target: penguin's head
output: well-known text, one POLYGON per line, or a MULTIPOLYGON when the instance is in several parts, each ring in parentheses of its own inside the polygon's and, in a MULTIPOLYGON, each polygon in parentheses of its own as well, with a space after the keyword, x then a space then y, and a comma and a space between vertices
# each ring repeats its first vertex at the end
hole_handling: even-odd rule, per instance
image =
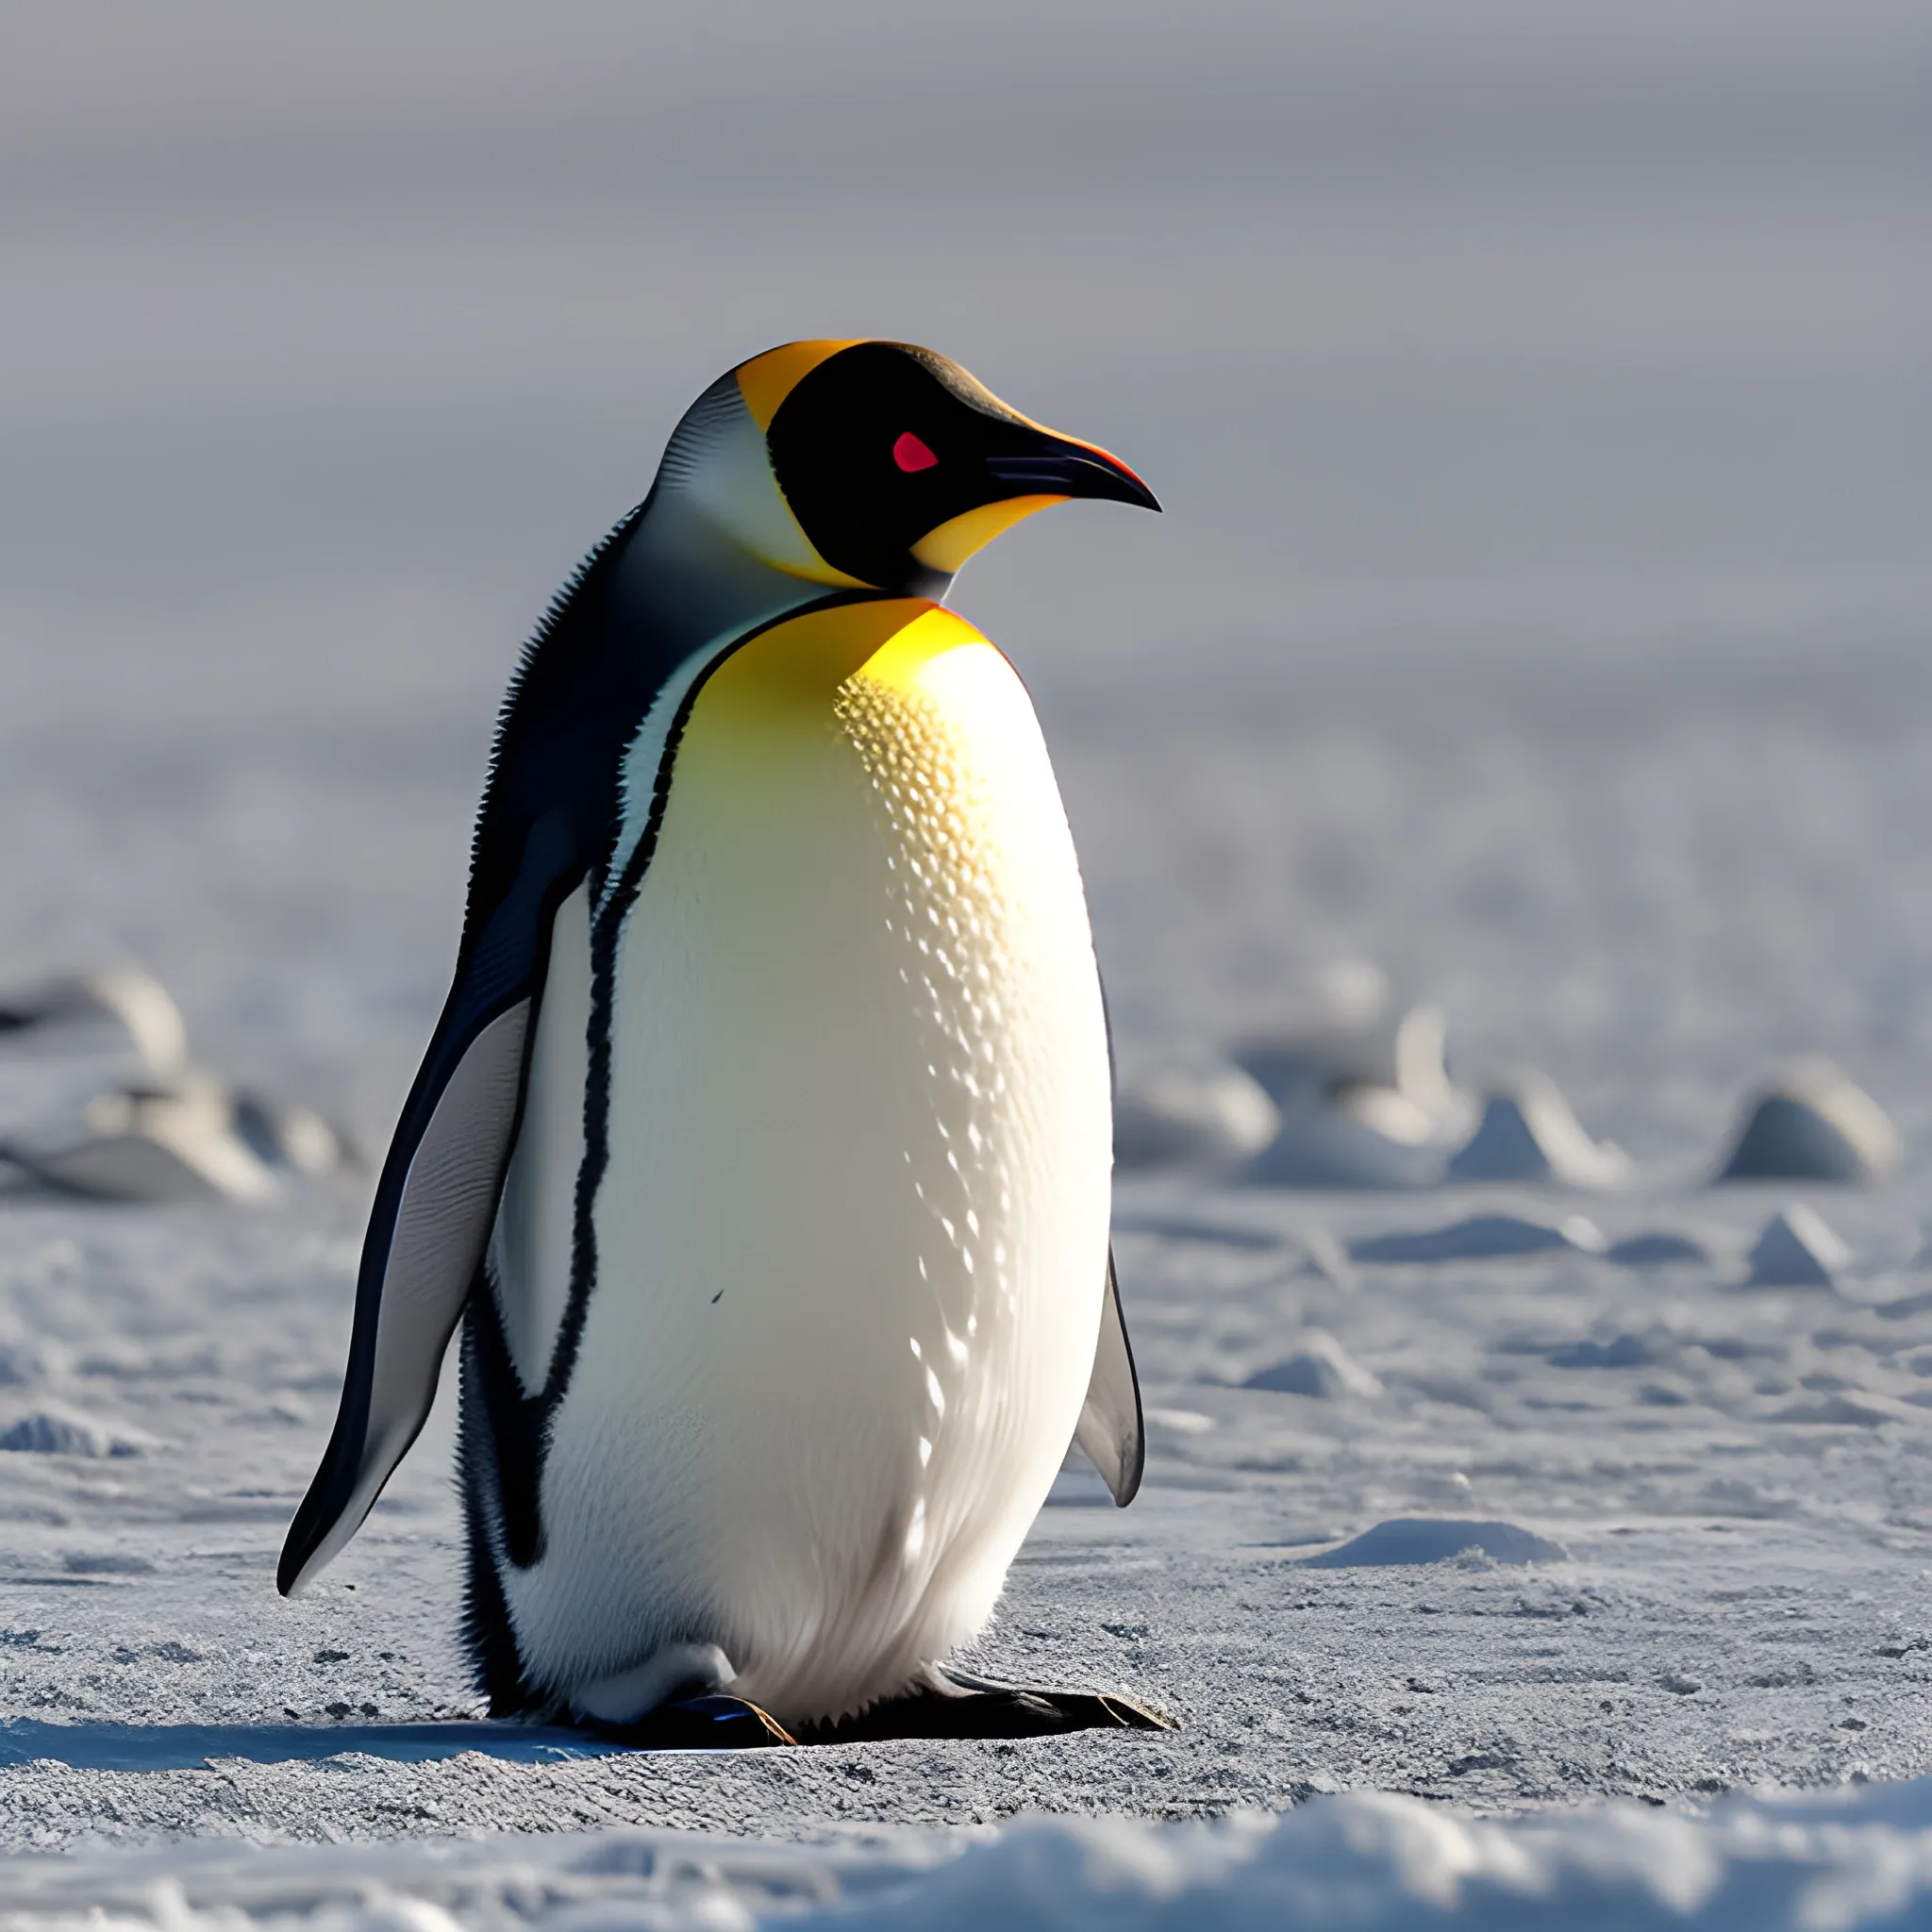
POLYGON ((1095 445, 1052 432, 1007 407, 956 363, 930 351, 896 341, 820 340, 791 343, 748 360, 711 387, 688 412, 668 446, 658 488, 682 496, 740 546, 769 565, 827 586, 868 587, 897 594, 936 595, 975 550, 1040 508, 1080 496, 1160 508, 1150 491, 1125 464, 1095 445))

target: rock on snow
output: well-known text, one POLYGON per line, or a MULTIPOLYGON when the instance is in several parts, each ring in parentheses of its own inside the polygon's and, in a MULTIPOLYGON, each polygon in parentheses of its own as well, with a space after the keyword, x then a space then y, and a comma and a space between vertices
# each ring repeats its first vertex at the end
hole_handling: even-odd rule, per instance
POLYGON ((1750 1285, 1831 1287, 1850 1257, 1844 1245, 1815 1211, 1802 1204, 1793 1204, 1771 1218, 1749 1255, 1750 1285))
POLYGON ((1868 1183, 1890 1174, 1898 1165, 1901 1145, 1894 1126, 1878 1104, 1824 1059, 1807 1059, 1767 1086, 1750 1102, 1734 1145, 1717 1180, 1799 1179, 1868 1183))
POLYGON ((1482 1118, 1472 1139, 1449 1160, 1447 1172, 1452 1180, 1542 1182, 1585 1189, 1607 1189, 1623 1184, 1631 1176, 1628 1158, 1611 1142, 1597 1143, 1584 1131, 1557 1085, 1540 1073, 1529 1071, 1517 1075, 1488 1097, 1482 1118))

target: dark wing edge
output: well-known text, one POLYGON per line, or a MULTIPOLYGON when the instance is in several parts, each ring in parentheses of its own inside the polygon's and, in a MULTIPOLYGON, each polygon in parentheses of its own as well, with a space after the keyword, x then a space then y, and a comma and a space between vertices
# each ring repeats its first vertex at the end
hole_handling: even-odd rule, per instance
POLYGON ((297 1593, 353 1537, 428 1417, 445 1352, 484 1256, 517 1126, 556 908, 576 881, 562 825, 547 816, 531 829, 514 884, 460 960, 455 984, 402 1114, 378 1183, 360 1262, 350 1351, 339 1412, 327 1450, 288 1533, 276 1575, 282 1595, 297 1593))
POLYGON ((1109 1245, 1104 1302, 1091 1377, 1074 1440, 1106 1481, 1117 1507, 1125 1507, 1139 1491, 1144 1468, 1145 1443, 1141 1401, 1133 1356, 1121 1311, 1114 1260, 1109 1245))

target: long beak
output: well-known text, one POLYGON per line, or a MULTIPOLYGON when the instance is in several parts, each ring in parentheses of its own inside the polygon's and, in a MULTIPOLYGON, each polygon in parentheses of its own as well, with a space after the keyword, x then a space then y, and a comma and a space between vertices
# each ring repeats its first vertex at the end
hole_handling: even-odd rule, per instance
POLYGON ((1025 493, 1123 502, 1159 512, 1161 506, 1147 486, 1126 464, 1096 446, 1042 435, 1037 449, 1020 453, 990 456, 985 459, 988 472, 998 481, 1013 485, 1025 493))

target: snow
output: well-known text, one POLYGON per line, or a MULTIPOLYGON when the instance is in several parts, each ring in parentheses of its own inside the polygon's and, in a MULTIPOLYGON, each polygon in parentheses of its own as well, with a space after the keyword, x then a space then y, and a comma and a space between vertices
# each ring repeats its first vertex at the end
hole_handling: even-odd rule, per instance
POLYGON ((1918 16, 1874 0, 1737 25, 1714 4, 1319 8, 981 8, 966 35, 844 1, 807 9, 553 9, 234 8, 193 0, 115 25, 52 8, 1 63, 9 301, 1 305, 0 1147, 54 1154, 169 1118, 203 1148, 286 1151, 260 1200, 105 1201, 15 1184, 0 1206, 0 1923, 342 1928, 777 1923, 1846 1927, 1932 1919, 1932 684, 1924 506, 1932 488, 1918 16), (667 1757, 483 1724, 461 1667, 448 1395, 361 1536, 307 1600, 274 1595, 274 1556, 333 1418, 370 1174, 311 1149, 325 1123, 378 1156, 443 992, 490 723, 523 635, 582 549, 637 497, 675 415, 736 355, 816 327, 932 341, 1024 408, 1122 450, 1164 496, 1164 519, 1070 506, 1005 537, 961 581, 959 603, 1023 664, 1069 799, 1126 1082, 1187 1160, 1122 1174, 1115 1218, 1123 1295, 1147 1396, 1148 1481, 1125 1513, 1076 1465, 1057 1482, 973 1665, 1025 1681, 1127 1690, 1174 1713, 1177 1732, 667 1757), (1628 1173, 1580 1204, 1513 1070, 1529 1064, 1628 1173), (1707 1185, 1774 1089, 1814 1139, 1803 1172, 1707 1185), (1805 1206, 1834 1232, 1824 1282, 1744 1286, 1766 1222, 1805 1206), (1478 1127, 1470 1096, 1501 1096, 1514 1176, 1449 1174, 1478 1127), (189 1046, 226 1108, 186 1108, 189 1046), (1379 1536, 1419 1561, 1324 1563, 1379 1536), (1865 1154, 1822 1176, 1817 1122, 1865 1154))
MULTIPOLYGON (((15 1855, 61 1853, 76 1897, 158 1844, 240 1840, 366 1844, 341 1868, 370 1878, 382 1845, 474 1834, 562 1834, 529 1857, 591 1858, 577 1832, 636 1826, 784 1840, 814 1873, 828 1833, 891 1862, 909 1830, 985 1831, 1032 1814, 1176 1818, 1291 1809, 1318 1792, 1398 1793, 1456 1824, 1639 1799, 1690 1820, 1726 1790, 1907 1779, 1932 1768, 1932 1626, 1924 1611, 1932 1304, 1914 1270, 1918 1204, 1909 1190, 1835 1200, 1850 1259, 1836 1289, 1739 1291, 1734 1258, 1636 1272, 1577 1248, 1359 1269, 1351 1284, 1307 1266, 1312 1229, 1355 1241, 1416 1209, 1410 1196, 1308 1195, 1162 1179, 1124 1187, 1118 1253, 1149 1409, 1148 1487, 1129 1511, 1113 1510, 1092 1472, 1071 1467, 1026 1544, 976 1668, 1035 1681, 1128 1690, 1177 1714, 1179 1732, 654 1758, 479 1725, 453 1648, 458 1539, 442 1412, 358 1541, 305 1601, 273 1596, 274 1553, 329 1421, 348 1317, 358 1207, 322 1191, 275 1209, 18 1204, 0 1216, 0 1284, 25 1380, 3 1391, 17 1414, 75 1412, 113 1436, 143 1431, 144 1455, 0 1454, 0 1843, 15 1855), (1242 1384, 1315 1345, 1318 1332, 1381 1386, 1378 1394, 1313 1400, 1242 1384)), ((1682 1194, 1670 1207, 1722 1258, 1742 1252, 1764 1209, 1744 1189, 1682 1194)), ((1659 1203, 1616 1200, 1598 1211, 1618 1236, 1655 1227, 1659 1203)))
POLYGON ((1431 1564, 1475 1556, 1505 1566, 1568 1561, 1568 1553, 1560 1543, 1509 1523, 1404 1517, 1379 1524, 1332 1549, 1304 1559, 1309 1569, 1431 1564))
POLYGON ((1666 1932, 1750 1926, 1753 1932, 1852 1932, 1852 1927, 1920 1925, 1932 1907, 1932 1786, 1923 1781, 1794 1799, 1771 1795, 1725 1800, 1701 1814, 1667 1814, 1626 1803, 1528 1819, 1481 1821, 1391 1794, 1316 1794, 1284 1816, 1239 1812, 1219 1821, 1160 1825, 1120 1817, 1027 1820, 998 1834, 822 1834, 815 1842, 779 1845, 707 1835, 640 1831, 390 1844, 348 1861, 338 1853, 269 1851, 212 1843, 166 1856, 121 1854, 87 1867, 28 1857, 0 1871, 0 1923, 62 1932, 233 1932, 251 1924, 310 1932, 453 1932, 453 1928, 633 1926, 643 1932, 747 1932, 755 1925, 809 1928, 919 1926, 932 1932, 977 1932, 985 1926, 1168 1932, 1207 1925, 1238 1932, 1298 1924, 1378 1932, 1468 1925, 1498 1932, 1563 1927, 1666 1932))

